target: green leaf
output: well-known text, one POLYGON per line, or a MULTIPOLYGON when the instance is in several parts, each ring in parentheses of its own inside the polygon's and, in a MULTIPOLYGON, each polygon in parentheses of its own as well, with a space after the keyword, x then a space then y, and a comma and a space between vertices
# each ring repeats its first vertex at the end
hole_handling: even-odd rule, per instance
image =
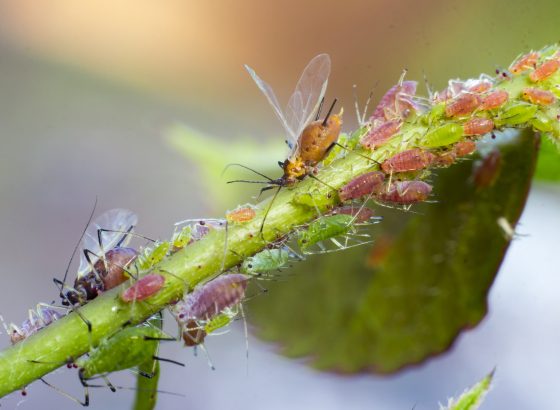
POLYGON ((314 367, 345 372, 354 372, 369 369, 376 372, 389 373, 447 350, 461 330, 475 326, 485 315, 487 294, 511 240, 504 228, 515 225, 522 211, 534 169, 538 143, 533 133, 527 132, 507 145, 502 146, 500 160, 492 153, 490 164, 474 177, 480 161, 465 161, 441 172, 433 181, 435 202, 414 208, 414 213, 378 208, 385 218, 383 222, 373 227, 371 231, 376 240, 374 247, 363 246, 336 253, 313 257, 295 266, 296 274, 284 283, 271 283, 267 297, 252 300, 250 315, 260 338, 280 343, 283 354, 293 357, 307 357, 314 367))
POLYGON ((545 181, 552 181, 556 182, 560 181, 560 148, 548 138, 542 138, 542 143, 535 173, 535 179, 545 181))
POLYGON ((459 397, 455 399, 450 399, 446 407, 441 407, 441 410, 477 410, 482 403, 491 386, 494 373, 494 370, 479 382, 466 391, 459 397))

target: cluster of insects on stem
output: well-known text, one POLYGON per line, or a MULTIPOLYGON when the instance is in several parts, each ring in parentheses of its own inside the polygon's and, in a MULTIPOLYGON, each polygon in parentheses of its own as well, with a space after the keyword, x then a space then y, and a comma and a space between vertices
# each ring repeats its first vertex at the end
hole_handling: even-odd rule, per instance
MULTIPOLYGON (((475 152, 480 138, 503 128, 529 126, 556 139, 560 136, 557 78, 560 65, 560 55, 555 47, 521 56, 507 70, 501 71, 496 77, 484 76, 464 81, 453 79, 443 91, 430 93, 426 99, 416 96, 417 82, 404 80, 404 73, 397 84, 386 92, 367 120, 367 105, 362 114, 355 106, 361 129, 349 136, 341 133, 343 109, 334 114, 335 98, 323 118, 321 114, 331 66, 330 56, 321 54, 312 59, 304 70, 286 107, 283 111, 271 87, 247 66, 250 75, 269 102, 285 131, 290 152, 284 161, 278 161, 283 175, 275 179, 239 164, 266 179, 228 181, 262 184, 261 194, 269 189, 277 189, 271 199, 259 206, 249 204, 238 207, 219 219, 190 219, 178 222, 170 241, 157 241, 133 232, 139 220, 133 212, 122 209, 109 210, 93 220, 94 209, 62 279, 54 279, 61 299, 60 306, 41 303, 21 325, 4 325, 12 344, 24 343, 27 338, 73 311, 80 317, 91 335, 92 323, 81 311, 81 307, 105 292, 130 280, 130 285, 119 293, 119 302, 126 306, 145 303, 167 286, 169 280, 182 280, 169 272, 158 268, 158 264, 167 257, 201 240, 211 232, 222 232, 225 238, 220 272, 224 273, 196 287, 189 294, 186 282, 184 296, 168 309, 178 325, 179 337, 172 337, 150 321, 137 326, 127 325, 117 333, 102 340, 81 358, 69 358, 64 364, 78 369, 79 378, 85 390, 84 401, 72 398, 86 407, 89 403, 90 380, 100 377, 110 389, 117 390, 106 377, 112 372, 136 367, 149 368, 158 360, 182 364, 156 355, 160 341, 181 340, 186 346, 199 347, 206 353, 210 367, 214 367, 204 346, 205 337, 221 334, 233 320, 244 317, 243 305, 249 284, 255 279, 278 280, 280 270, 308 254, 334 251, 369 243, 368 235, 363 228, 379 222, 369 204, 406 208, 430 198, 432 187, 426 180, 432 167, 446 167, 475 152), (258 234, 263 235, 267 218, 281 189, 290 189, 306 178, 317 180, 316 188, 293 195, 291 205, 314 210, 315 219, 294 227, 290 233, 278 235, 256 254, 246 255, 228 245, 228 229, 258 222, 258 234), (335 167, 335 160, 348 154, 367 160, 368 169, 336 187, 317 176, 320 168, 335 167), (72 260, 79 249, 80 260, 76 278, 71 286, 67 281, 72 260), (225 260, 233 254, 240 260, 238 265, 225 272, 225 260), (146 244, 139 247, 128 246, 132 238, 146 240, 146 244)), ((492 178, 481 171, 474 181, 481 186, 492 183, 492 178)), ((63 394, 71 396, 42 379, 47 384, 63 394)), ((141 376, 152 377, 153 373, 140 372, 141 376)), ((41 364, 41 358, 29 360, 41 364)), ((254 281, 261 291, 266 290, 254 281)))

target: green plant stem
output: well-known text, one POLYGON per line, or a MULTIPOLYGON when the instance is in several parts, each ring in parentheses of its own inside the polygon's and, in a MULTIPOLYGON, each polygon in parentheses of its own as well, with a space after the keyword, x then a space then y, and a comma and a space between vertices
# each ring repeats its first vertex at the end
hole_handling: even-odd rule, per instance
MULTIPOLYGON (((225 230, 214 230, 200 240, 165 258, 154 270, 161 272, 166 276, 166 285, 160 292, 146 301, 133 304, 121 302, 119 294, 129 285, 125 284, 105 293, 78 310, 80 314, 91 322, 93 332, 89 334, 84 321, 74 312, 0 353, 0 397, 22 388, 65 363, 86 353, 102 339, 118 331, 127 323, 141 323, 157 312, 182 298, 185 291, 190 291, 199 283, 210 279, 222 273, 222 257, 224 253, 225 230), (40 365, 30 360, 41 361, 40 365)), ((363 150, 349 153, 318 172, 316 176, 322 183, 309 177, 298 183, 295 187, 283 189, 277 197, 267 217, 262 235, 259 230, 270 198, 260 203, 258 216, 247 224, 229 225, 224 270, 232 268, 242 262, 243 258, 253 255, 271 243, 292 233, 338 203, 338 195, 324 184, 336 189, 347 183, 355 177, 378 168, 378 164, 398 153, 412 148, 423 147, 423 136, 431 129, 457 120, 433 115, 428 122, 431 110, 421 116, 406 122, 399 133, 387 144, 371 153, 363 150), (294 198, 310 192, 317 198, 321 197, 317 207, 298 205, 294 198), (360 155, 371 155, 370 160, 360 155)), ((527 81, 526 75, 517 77, 514 81, 500 83, 499 88, 510 90, 510 100, 519 100, 520 84, 527 81)), ((555 104, 555 111, 549 110, 544 114, 555 116, 558 108, 555 104)), ((557 73, 554 78, 556 83, 560 82, 557 73)), ((487 113, 491 117, 500 113, 487 113)), ((527 127, 528 123, 517 125, 527 127)))

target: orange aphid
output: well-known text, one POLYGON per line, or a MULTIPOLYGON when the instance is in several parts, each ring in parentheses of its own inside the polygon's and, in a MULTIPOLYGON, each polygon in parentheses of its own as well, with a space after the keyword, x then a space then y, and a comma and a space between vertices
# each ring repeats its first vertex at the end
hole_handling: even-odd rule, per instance
POLYGON ((256 217, 256 211, 252 207, 246 206, 245 207, 241 207, 234 210, 226 214, 226 218, 228 222, 241 223, 250 221, 256 217))
POLYGON ((545 79, 549 77, 557 71, 560 67, 560 61, 554 59, 552 60, 548 60, 543 63, 532 72, 530 73, 529 77, 533 82, 537 82, 545 79))
POLYGON ((464 123, 463 127, 464 135, 482 135, 492 131, 494 128, 494 124, 491 119, 475 117, 471 119, 464 123))
POLYGON ((537 88, 525 88, 522 92, 522 98, 527 101, 535 104, 542 105, 550 105, 556 101, 555 95, 551 92, 546 90, 542 90, 537 88))
POLYGON ((362 139, 361 144, 363 147, 372 150, 388 141, 392 136, 398 132, 401 126, 401 122, 398 120, 391 120, 383 123, 375 128, 362 139))
POLYGON ((511 65, 509 71, 514 74, 518 74, 524 71, 535 67, 538 61, 539 54, 535 52, 531 52, 523 56, 518 60, 511 65))
POLYGON ((468 93, 462 93, 460 94, 446 105, 445 112, 448 117, 461 116, 469 115, 471 113, 479 106, 481 102, 481 98, 475 94, 466 92, 468 93))
POLYGON ((476 144, 472 141, 466 140, 458 142, 455 146, 453 150, 456 155, 456 156, 460 157, 468 155, 472 153, 476 150, 476 144))
POLYGON ((490 93, 484 97, 480 105, 480 109, 485 110, 490 110, 498 108, 507 102, 509 98, 508 92, 504 90, 497 90, 490 93))

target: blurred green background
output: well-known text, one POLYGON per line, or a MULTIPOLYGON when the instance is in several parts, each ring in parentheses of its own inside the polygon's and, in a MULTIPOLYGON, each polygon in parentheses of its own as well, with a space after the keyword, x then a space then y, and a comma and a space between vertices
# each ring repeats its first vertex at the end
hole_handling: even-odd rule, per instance
MULTIPOLYGON (((375 101, 396 81, 405 67, 411 79, 422 81, 424 75, 439 90, 449 78, 475 76, 508 65, 519 53, 559 41, 560 2, 554 1, 398 1, 299 2, 217 1, 211 2, 134 0, 82 2, 66 1, 1 0, 0 5, 0 255, 4 288, 0 312, 9 321, 21 322, 34 302, 54 300, 56 291, 49 281, 62 273, 96 196, 101 210, 123 206, 139 212, 141 233, 154 237, 167 237, 175 221, 202 216, 213 217, 236 205, 232 196, 253 194, 252 188, 227 186, 217 177, 200 173, 195 161, 186 161, 163 135, 179 121, 202 133, 199 150, 220 153, 213 164, 219 173, 227 162, 238 161, 264 169, 270 158, 283 159, 281 128, 262 95, 242 67, 249 63, 275 90, 281 102, 286 102, 304 65, 319 52, 328 52, 334 62, 326 98, 339 97, 345 108, 345 130, 354 128, 352 85, 357 84, 362 102, 373 87, 375 101), (256 148, 245 148, 248 139, 256 148)), ((188 369, 163 368, 161 388, 185 393, 191 407, 302 408, 401 408, 432 409, 447 396, 460 391, 498 364, 498 383, 485 408, 549 408, 557 383, 554 375, 559 363, 555 348, 560 334, 554 285, 558 283, 552 246, 556 238, 560 193, 556 184, 539 184, 534 188, 521 229, 532 236, 516 242, 491 294, 490 315, 481 327, 461 338, 450 354, 389 378, 369 376, 340 377, 317 373, 300 364, 273 355, 273 347, 251 339, 250 371, 246 376, 243 338, 237 330, 209 345, 219 371, 209 372, 202 358, 192 360, 190 352, 175 346, 166 347, 172 355, 188 362, 188 369)), ((35 408, 51 402, 64 409, 76 406, 45 387, 33 385, 22 408, 35 408)), ((132 393, 93 392, 93 408, 126 407, 132 393)), ((76 374, 62 372, 51 380, 80 395, 76 374)), ((185 399, 161 396, 160 408, 177 408, 185 399)), ((134 379, 123 377, 122 385, 132 385, 134 379)))

